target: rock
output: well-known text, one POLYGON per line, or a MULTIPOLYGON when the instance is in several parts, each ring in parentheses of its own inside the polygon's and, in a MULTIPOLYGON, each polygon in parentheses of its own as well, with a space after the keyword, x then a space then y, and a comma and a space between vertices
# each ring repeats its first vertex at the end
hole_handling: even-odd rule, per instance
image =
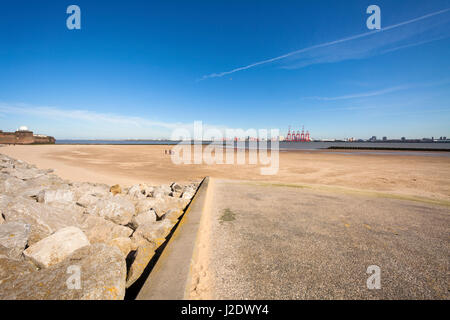
POLYGON ((16 194, 20 194, 21 191, 27 187, 27 183, 24 181, 20 179, 13 177, 9 176, 9 177, 4 180, 5 181, 0 181, 0 193, 16 195, 16 194))
POLYGON ((182 192, 176 192, 172 191, 169 195, 172 197, 176 198, 180 198, 182 196, 182 192))
POLYGON ((141 184, 140 187, 141 185, 141 190, 143 194, 147 197, 151 197, 155 188, 153 186, 149 186, 145 184, 141 184))
POLYGON ((76 212, 72 212, 53 207, 47 204, 42 204, 32 200, 16 197, 14 201, 10 202, 2 212, 7 222, 18 221, 31 225, 31 228, 28 243, 30 246, 55 232, 60 229, 69 226, 78 226, 78 225, 82 219, 83 215, 76 212))
POLYGON ((6 255, 9 258, 17 260, 21 258, 23 252, 27 244, 30 231, 30 225, 20 222, 9 222, 0 225, 0 245, 4 247, 7 250, 6 255))
POLYGON ((100 199, 98 197, 91 194, 84 194, 78 199, 77 204, 85 208, 95 205, 100 199))
POLYGON ((122 193, 122 189, 121 189, 120 185, 116 184, 116 185, 111 186, 110 191, 113 195, 119 194, 122 193))
POLYGON ((118 195, 108 199, 103 199, 99 201, 92 206, 86 209, 89 214, 93 214, 104 218, 113 222, 117 224, 123 225, 127 225, 131 220, 135 212, 135 208, 132 202, 124 197, 119 195, 118 195))
POLYGON ((119 238, 115 238, 109 241, 108 245, 117 247, 122 253, 124 255, 125 259, 132 249, 132 242, 130 238, 126 237, 117 237, 119 238))
POLYGON ((76 201, 79 201, 80 198, 87 195, 93 196, 97 198, 106 198, 111 196, 110 188, 105 184, 85 183, 78 183, 78 182, 72 184, 71 190, 74 192, 76 201))
POLYGON ((13 280, 7 280, 0 284, 0 299, 7 300, 28 300, 32 299, 41 300, 112 300, 123 299, 125 294, 126 272, 126 264, 123 256, 119 249, 102 244, 96 244, 78 249, 64 261, 48 268, 26 274, 13 280), (77 270, 79 270, 81 289, 75 289, 77 270))
POLYGON ((141 225, 148 223, 152 223, 156 222, 157 218, 156 212, 155 211, 150 209, 150 210, 144 212, 137 215, 132 218, 131 224, 132 228, 136 229, 137 228, 141 225))
POLYGON ((126 287, 129 287, 140 277, 155 253, 156 246, 152 243, 146 242, 145 244, 138 247, 135 253, 134 258, 129 269, 126 283, 126 287))
POLYGON ((73 202, 74 200, 74 194, 72 191, 68 190, 61 189, 57 189, 55 190, 44 190, 39 193, 38 198, 38 202, 42 203, 63 202, 73 202))
POLYGON ((0 224, 3 224, 5 221, 3 217, 3 215, 1 209, 0 210, 0 224))
POLYGON ((184 210, 187 205, 191 201, 188 199, 168 197, 162 198, 148 198, 140 200, 136 203, 136 212, 140 213, 145 212, 151 209, 155 211, 158 217, 162 217, 166 212, 172 209, 177 209, 184 210))
POLYGON ((154 223, 147 223, 142 225, 137 228, 134 235, 142 237, 148 241, 154 243, 158 247, 164 242, 166 237, 170 232, 174 225, 175 224, 168 220, 161 220, 163 221, 158 221, 154 223))
POLYGON ((184 189, 182 196, 183 199, 187 199, 191 200, 195 194, 197 190, 192 187, 188 186, 184 189))
POLYGON ((6 248, 0 246, 0 300, 2 295, 1 288, 1 283, 8 281, 12 282, 13 281, 19 279, 23 276, 32 272, 37 271, 33 264, 25 261, 21 261, 10 259, 1 254, 6 248))
POLYGON ((175 182, 174 181, 171 185, 171 190, 174 192, 180 192, 181 194, 183 187, 181 185, 175 182))
POLYGON ((34 167, 30 167, 24 166, 23 167, 15 165, 13 169, 4 169, 5 171, 3 172, 6 172, 11 176, 21 180, 28 180, 37 178, 46 174, 46 172, 42 170, 40 170, 34 167))
POLYGON ((85 235, 79 228, 73 227, 68 227, 59 230, 50 236, 38 242, 27 248, 24 252, 25 257, 31 259, 38 267, 45 268, 59 263, 75 251, 83 247, 90 245, 88 238, 85 235))
POLYGON ((180 217, 183 213, 183 211, 179 209, 171 209, 165 213, 162 217, 162 219, 166 219, 175 224, 177 223, 180 217))
POLYGON ((145 194, 145 192, 141 187, 140 185, 134 185, 128 190, 127 194, 133 199, 142 199, 147 197, 145 194))
POLYGON ((170 195, 169 194, 173 191, 172 190, 170 187, 171 186, 164 185, 156 187, 155 188, 152 194, 153 198, 163 198, 170 195))
POLYGON ((112 222, 100 217, 89 215, 84 215, 78 227, 84 232, 91 244, 96 243, 109 243, 113 238, 129 237, 133 233, 132 229, 124 226, 118 225, 112 222))

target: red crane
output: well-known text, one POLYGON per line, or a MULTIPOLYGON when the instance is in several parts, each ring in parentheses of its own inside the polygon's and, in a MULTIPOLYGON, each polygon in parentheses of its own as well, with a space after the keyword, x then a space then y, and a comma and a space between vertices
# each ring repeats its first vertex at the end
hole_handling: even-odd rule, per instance
POLYGON ((287 133, 286 141, 290 142, 292 138, 291 133, 290 127, 289 125, 288 135, 287 133))

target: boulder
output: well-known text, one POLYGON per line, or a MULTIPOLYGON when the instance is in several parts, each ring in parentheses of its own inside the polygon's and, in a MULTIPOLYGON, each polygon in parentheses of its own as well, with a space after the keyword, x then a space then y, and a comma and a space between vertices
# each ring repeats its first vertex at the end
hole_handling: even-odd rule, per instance
POLYGON ((108 245, 116 247, 121 251, 125 258, 126 258, 132 249, 132 242, 130 238, 128 237, 119 237, 113 239, 108 242, 108 245))
POLYGON ((69 226, 77 226, 82 219, 83 215, 76 212, 72 212, 54 207, 47 204, 42 204, 32 200, 18 197, 15 197, 14 201, 10 202, 2 212, 7 222, 18 221, 31 225, 28 243, 30 246, 55 232, 60 229, 69 226))
POLYGON ((62 189, 50 190, 46 189, 48 190, 43 190, 39 193, 38 198, 38 202, 42 203, 63 202, 73 202, 74 200, 74 193, 71 191, 66 189, 62 189))
POLYGON ((141 225, 148 223, 152 223, 156 222, 157 218, 156 212, 155 211, 150 209, 137 215, 133 217, 131 223, 131 227, 135 229, 139 227, 141 225))
POLYGON ((74 192, 76 201, 79 201, 80 198, 84 196, 89 195, 93 196, 97 198, 104 198, 112 196, 111 191, 110 193, 110 188, 105 184, 86 183, 86 182, 82 183, 76 182, 77 183, 72 183, 71 190, 74 192))
POLYGON ((17 260, 21 258, 24 250, 27 244, 30 231, 30 225, 22 222, 8 222, 0 225, 0 245, 4 247, 7 250, 6 255, 8 258, 17 260))
POLYGON ((169 195, 172 191, 171 187, 167 185, 160 185, 162 186, 155 187, 153 192, 152 194, 153 198, 163 198, 169 195))
POLYGON ((183 188, 182 185, 179 184, 175 182, 173 182, 170 187, 172 188, 170 189, 174 192, 179 192, 181 193, 183 188))
POLYGON ((127 225, 131 220, 135 212, 135 208, 132 202, 124 197, 119 195, 118 195, 108 199, 104 199, 100 200, 90 207, 86 209, 87 213, 99 216, 111 221, 117 224, 123 225, 127 225))
POLYGON ((84 194, 78 199, 76 203, 80 206, 84 208, 95 205, 100 199, 100 198, 94 195, 90 194, 84 194))
POLYGON ((122 189, 121 189, 120 185, 116 184, 116 185, 111 186, 110 191, 113 195, 116 195, 122 193, 122 189))
POLYGON ((146 243, 138 247, 135 253, 127 275, 126 286, 128 288, 140 277, 154 255, 156 248, 155 244, 148 242, 144 242, 146 243))
POLYGON ((179 209, 171 209, 165 213, 162 217, 162 219, 166 219, 175 224, 177 223, 180 217, 183 213, 183 211, 179 209))
POLYGON ((186 186, 184 190, 182 196, 183 199, 186 199, 191 200, 195 194, 196 193, 196 189, 195 188, 191 186, 186 186))
POLYGON ((23 190, 27 187, 27 183, 24 181, 15 177, 13 177, 9 176, 9 177, 2 181, 0 181, 0 193, 13 195, 20 194, 22 190, 23 190))
POLYGON ((124 237, 130 237, 133 232, 131 228, 119 225, 100 217, 89 215, 84 215, 78 225, 79 228, 84 232, 91 244, 96 243, 109 243, 112 239, 124 237))
POLYGON ((21 180, 28 180, 37 178, 46 174, 46 172, 42 170, 37 169, 37 168, 25 165, 26 166, 21 166, 15 165, 13 169, 4 169, 4 172, 6 172, 11 176, 21 180))
POLYGON ((103 244, 95 244, 90 246, 84 247, 76 251, 62 262, 48 268, 28 273, 15 279, 5 281, 0 284, 0 299, 9 300, 29 300, 33 299, 40 300, 112 300, 123 299, 125 294, 126 272, 126 264, 123 256, 119 249, 103 244), (77 270, 79 270, 80 282, 80 289, 76 287, 77 270))
POLYGON ((137 228, 133 236, 142 237, 148 241, 153 243, 158 247, 164 242, 166 237, 172 229, 175 224, 168 220, 163 220, 161 221, 157 221, 154 223, 147 223, 142 225, 137 228))
POLYGON ((83 247, 90 245, 88 238, 85 235, 78 227, 67 227, 57 231, 49 237, 45 238, 29 247, 24 251, 24 255, 35 263, 39 268, 45 268, 59 263, 75 251, 83 247))
POLYGON ((144 190, 142 189, 141 185, 134 185, 128 190, 127 194, 133 199, 142 199, 147 197, 144 190))
POLYGON ((189 202, 189 199, 176 198, 168 197, 161 198, 148 198, 141 200, 136 203, 136 212, 140 213, 145 212, 151 209, 155 211, 158 216, 159 217, 163 216, 168 210, 173 209, 179 209, 184 210, 186 206, 189 202))
POLYGON ((7 258, 3 253, 5 248, 0 245, 0 300, 2 295, 1 288, 2 282, 13 281, 19 279, 26 274, 36 271, 36 267, 31 263, 29 262, 16 260, 7 258))

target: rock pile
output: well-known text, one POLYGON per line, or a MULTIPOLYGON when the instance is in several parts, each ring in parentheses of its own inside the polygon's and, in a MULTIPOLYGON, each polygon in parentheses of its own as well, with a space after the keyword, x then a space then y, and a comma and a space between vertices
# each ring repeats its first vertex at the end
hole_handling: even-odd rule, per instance
POLYGON ((196 192, 199 183, 154 186, 140 184, 126 188, 116 185, 111 187, 103 184, 75 183, 61 179, 49 170, 41 170, 24 162, 0 154, 0 299, 123 299, 127 288, 138 279, 153 256, 157 248, 163 243, 196 192))

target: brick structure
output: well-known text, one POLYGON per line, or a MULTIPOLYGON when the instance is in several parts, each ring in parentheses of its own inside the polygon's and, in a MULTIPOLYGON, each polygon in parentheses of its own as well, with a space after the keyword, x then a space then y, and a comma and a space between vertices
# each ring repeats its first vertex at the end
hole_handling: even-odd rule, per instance
POLYGON ((55 144, 55 138, 50 136, 40 135, 34 135, 32 131, 26 130, 19 130, 15 132, 4 132, 0 129, 0 144, 55 144))

